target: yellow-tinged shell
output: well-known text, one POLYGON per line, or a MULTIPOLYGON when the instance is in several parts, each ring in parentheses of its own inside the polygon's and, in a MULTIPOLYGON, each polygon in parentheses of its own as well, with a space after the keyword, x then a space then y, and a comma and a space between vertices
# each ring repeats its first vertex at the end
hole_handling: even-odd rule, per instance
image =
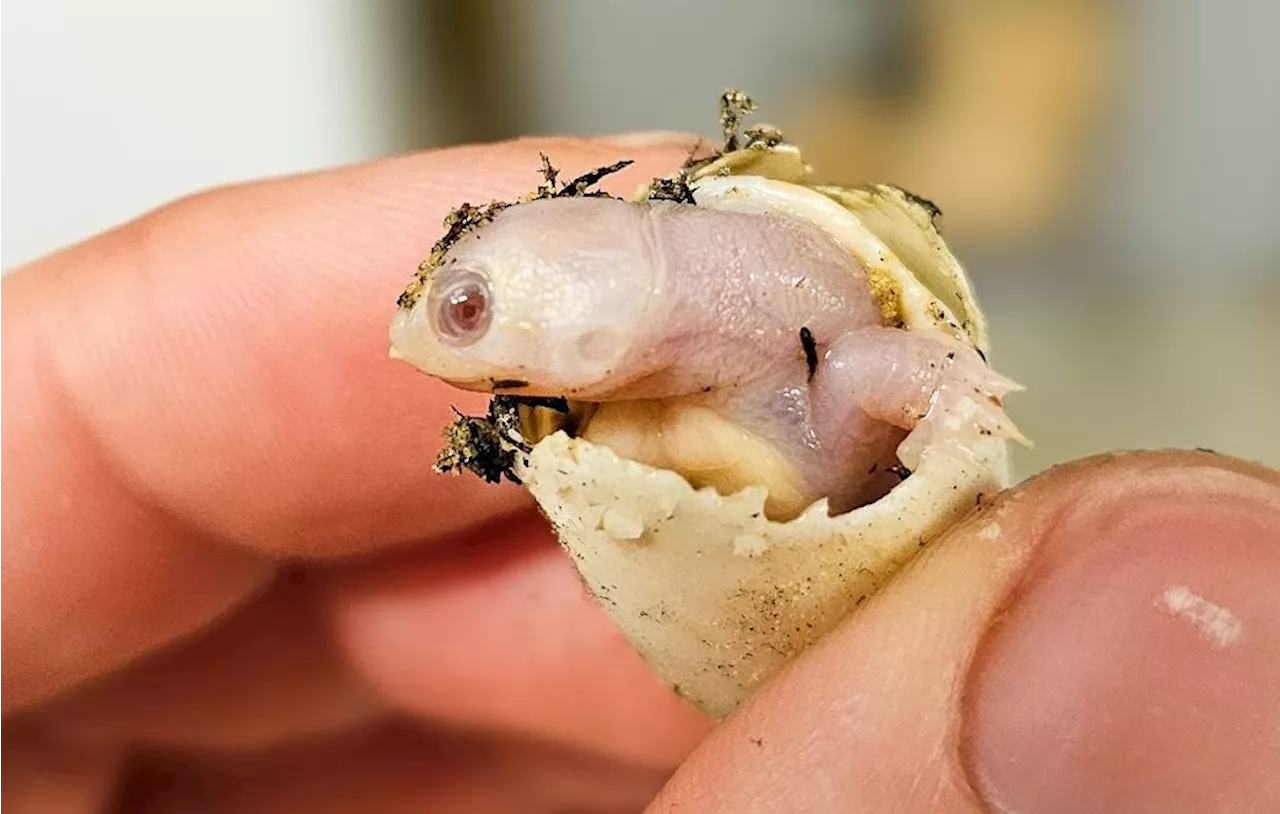
MULTIPOLYGON (((678 474, 620 458, 607 448, 538 426, 539 416, 525 413, 524 436, 537 442, 515 469, 550 520, 589 588, 662 680, 709 715, 724 716, 788 660, 830 630, 933 538, 1009 481, 1004 440, 985 437, 966 459, 925 449, 913 473, 884 498, 841 516, 829 517, 824 500, 787 522, 770 521, 764 514, 766 490, 758 486, 730 495, 695 489, 678 474)), ((867 268, 887 321, 912 329, 940 329, 960 337, 986 352, 986 327, 962 267, 946 248, 933 223, 936 208, 902 190, 883 185, 849 189, 808 183, 808 168, 793 144, 760 141, 721 156, 683 178, 698 205, 744 211, 770 210, 809 220, 824 229, 867 268)))
MULTIPOLYGON (((727 210, 781 212, 816 224, 859 259, 871 277, 887 317, 911 328, 937 328, 965 338, 986 354, 987 348, 986 322, 979 310, 964 269, 946 246, 934 222, 940 211, 931 203, 889 184, 876 184, 854 188, 807 183, 810 170, 794 144, 759 144, 726 154, 693 173, 688 183, 698 205, 727 210)), ((641 200, 648 196, 649 188, 641 188, 636 197, 641 200)))

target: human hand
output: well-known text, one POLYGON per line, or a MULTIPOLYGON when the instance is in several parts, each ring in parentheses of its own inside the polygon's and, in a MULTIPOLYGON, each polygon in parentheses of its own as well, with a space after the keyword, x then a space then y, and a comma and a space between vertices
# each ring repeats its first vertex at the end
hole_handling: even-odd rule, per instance
POLYGON ((3 671, 5 802, 25 810, 91 810, 125 776, 133 802, 157 793, 148 810, 170 810, 203 798, 220 810, 390 810, 398 806, 487 811, 622 810, 642 806, 708 725, 659 685, 591 600, 521 489, 434 475, 430 466, 452 405, 476 410, 480 398, 451 390, 388 358, 387 326, 397 296, 435 240, 445 213, 463 199, 512 198, 537 186, 540 149, 570 174, 632 156, 638 164, 612 183, 626 191, 684 159, 692 142, 678 137, 660 145, 552 140, 456 149, 198 195, 13 274, 3 282, 3 671))
MULTIPOLYGON (((5 802, 36 809, 90 810, 126 777, 126 804, 170 811, 202 801, 223 810, 341 810, 406 807, 483 811, 640 808, 710 727, 655 682, 590 600, 519 490, 431 475, 429 463, 450 404, 475 410, 477 403, 386 359, 386 314, 447 209, 462 199, 508 198, 532 188, 541 148, 571 173, 632 156, 639 165, 610 185, 622 192, 684 158, 689 141, 659 145, 559 141, 465 148, 201 195, 24 270, 4 282, 4 467, 12 476, 4 497, 5 802)), ((1205 801, 1249 810, 1277 797, 1278 605, 1272 589, 1280 560, 1280 475, 1203 453, 1084 460, 1016 488, 951 532, 828 639, 805 655, 702 742, 654 805, 657 810, 970 810, 978 793, 1023 811, 1203 809, 1205 801)))

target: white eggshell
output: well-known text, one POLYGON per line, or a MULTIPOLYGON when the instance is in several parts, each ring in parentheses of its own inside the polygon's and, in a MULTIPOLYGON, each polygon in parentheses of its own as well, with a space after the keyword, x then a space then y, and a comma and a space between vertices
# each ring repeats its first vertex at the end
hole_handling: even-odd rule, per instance
POLYGON ((790 522, 773 522, 763 517, 764 488, 753 487, 725 497, 708 488, 697 492, 680 475, 619 458, 607 448, 557 432, 540 441, 516 470, 556 530, 589 589, 659 677, 682 696, 711 716, 723 717, 788 660, 821 637, 877 589, 930 540, 976 506, 980 499, 1009 485, 1005 442, 986 438, 968 460, 926 451, 917 471, 878 502, 838 517, 828 517, 825 500, 790 522))

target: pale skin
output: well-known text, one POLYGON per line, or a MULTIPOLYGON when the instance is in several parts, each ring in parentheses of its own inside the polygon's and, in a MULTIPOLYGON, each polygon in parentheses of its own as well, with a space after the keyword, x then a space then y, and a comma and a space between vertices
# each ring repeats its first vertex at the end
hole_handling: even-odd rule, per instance
POLYGON ((1210 798, 1235 811, 1276 809, 1277 558, 1280 475, 1271 470, 1200 453, 1156 453, 1081 461, 1003 495, 992 511, 963 522, 876 600, 717 730, 657 685, 593 603, 520 489, 432 475, 429 465, 451 404, 477 411, 483 403, 386 359, 385 318, 441 218, 460 199, 509 199, 528 191, 542 150, 571 175, 631 156, 638 165, 609 188, 618 194, 682 161, 690 142, 674 138, 655 144, 560 140, 462 148, 200 194, 18 271, 3 281, 3 801, 11 812, 175 811, 198 803, 222 811, 504 811, 749 810, 744 801, 776 801, 782 810, 837 811, 981 810, 977 796, 1014 798, 1022 810, 1176 810, 1210 798), (1108 573, 1191 585, 1242 621, 1244 636, 1224 651, 1184 618, 1096 576, 1108 573), (1122 543, 1098 543, 1116 512, 1152 514, 1167 525, 1162 553, 1108 569, 1072 570, 1073 553, 1137 551, 1132 523, 1122 543), (1053 770, 1017 772, 1042 786, 1016 789, 1000 770, 1010 757, 1053 770), (1086 736, 1088 749, 1051 742, 1054 722, 1086 736), (1145 771, 1113 771, 1130 754, 1145 755, 1145 771), (131 792, 123 805, 105 805, 123 781, 131 792), (1195 709, 1198 714, 1159 717, 1154 709, 1195 709))
POLYGON ((922 446, 962 454, 983 436, 1022 438, 1002 409, 1002 397, 1015 386, 989 368, 975 348, 945 333, 886 326, 863 267, 819 228, 781 215, 728 212, 668 200, 635 203, 609 198, 533 200, 501 211, 452 245, 417 302, 397 315, 390 329, 394 353, 429 374, 465 389, 608 403, 607 428, 587 426, 586 438, 608 445, 623 457, 685 471, 687 459, 729 461, 749 471, 752 456, 789 462, 796 511, 823 497, 837 513, 880 496, 899 480, 890 470, 901 462, 914 469, 922 446), (682 435, 680 447, 671 427, 696 409, 702 432, 682 435), (741 432, 707 431, 707 414, 741 432), (948 421, 967 400, 975 408, 965 422, 948 421), (637 411, 644 413, 643 433, 626 427, 637 411), (706 449, 726 437, 725 449, 706 449))

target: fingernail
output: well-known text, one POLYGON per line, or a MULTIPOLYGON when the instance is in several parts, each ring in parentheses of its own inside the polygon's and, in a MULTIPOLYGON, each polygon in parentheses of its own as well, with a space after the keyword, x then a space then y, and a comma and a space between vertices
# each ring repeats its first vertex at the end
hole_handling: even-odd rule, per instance
POLYGON ((1273 488, 1243 476, 1214 471, 1152 475, 1103 500, 1084 498, 1062 515, 1035 554, 1036 560, 982 643, 966 689, 963 758, 973 786, 994 810, 1034 813, 1095 811, 1140 812, 1280 810, 1280 519, 1280 501, 1273 488))
POLYGON ((693 148, 700 141, 713 144, 711 140, 697 134, 678 131, 649 131, 614 135, 604 138, 609 144, 632 149, 641 149, 671 147, 693 148))

